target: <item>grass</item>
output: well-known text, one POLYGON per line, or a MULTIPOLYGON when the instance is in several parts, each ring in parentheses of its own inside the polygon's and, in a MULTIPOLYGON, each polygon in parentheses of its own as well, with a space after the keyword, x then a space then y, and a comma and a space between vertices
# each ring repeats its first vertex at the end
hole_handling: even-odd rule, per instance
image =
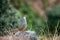
POLYGON ((51 36, 53 37, 49 36, 48 37, 44 35, 45 36, 40 36, 36 38, 39 40, 60 40, 60 36, 51 36))

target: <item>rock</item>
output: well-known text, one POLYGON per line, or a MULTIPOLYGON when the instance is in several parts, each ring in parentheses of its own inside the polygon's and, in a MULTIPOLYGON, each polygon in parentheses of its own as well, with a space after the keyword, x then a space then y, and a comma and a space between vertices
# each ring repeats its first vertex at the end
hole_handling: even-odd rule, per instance
MULTIPOLYGON (((28 31, 30 30, 23 32, 19 32, 15 33, 15 36, 22 38, 25 40, 37 40, 36 33, 33 31, 28 31)), ((22 40, 22 39, 21 38, 21 40, 22 40)))

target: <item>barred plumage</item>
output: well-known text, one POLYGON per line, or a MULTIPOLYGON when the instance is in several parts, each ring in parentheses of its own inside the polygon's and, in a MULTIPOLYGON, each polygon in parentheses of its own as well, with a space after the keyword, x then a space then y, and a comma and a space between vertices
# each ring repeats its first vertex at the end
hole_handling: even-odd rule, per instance
POLYGON ((27 25, 26 16, 24 16, 21 21, 20 25, 18 27, 19 31, 24 31, 27 27, 27 25))

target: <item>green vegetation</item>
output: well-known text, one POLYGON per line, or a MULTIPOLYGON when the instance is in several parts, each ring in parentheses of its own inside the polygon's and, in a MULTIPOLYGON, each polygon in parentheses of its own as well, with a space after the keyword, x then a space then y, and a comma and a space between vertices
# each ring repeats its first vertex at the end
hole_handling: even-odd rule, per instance
POLYGON ((17 10, 12 7, 13 6, 9 4, 7 0, 1 0, 1 3, 3 4, 0 5, 1 7, 0 11, 1 9, 0 18, 0 35, 6 35, 8 32, 7 31, 13 28, 16 28, 17 27, 19 23, 18 23, 20 19, 20 15, 18 15, 19 13, 17 10))
POLYGON ((51 10, 48 9, 46 13, 47 13, 48 19, 48 23, 50 32, 53 34, 55 33, 57 27, 57 33, 60 34, 60 11, 59 12, 60 8, 60 5, 55 5, 55 6, 50 9, 51 10), (58 25, 58 27, 56 26, 58 25), (58 24, 58 23, 59 23, 59 24, 58 24))
MULTIPOLYGON (((36 32, 38 36, 39 35, 47 35, 49 33, 54 34, 57 29, 57 32, 59 35, 60 31, 60 26, 59 28, 60 24, 60 18, 59 20, 60 16, 60 5, 57 5, 53 7, 49 10, 50 9, 46 10, 47 18, 48 16, 48 20, 46 23, 45 18, 44 20, 42 16, 41 18, 41 15, 33 10, 31 7, 31 5, 29 1, 27 2, 23 0, 18 1, 16 0, 11 0, 10 3, 6 0, 1 0, 2 5, 1 3, 0 7, 1 5, 0 10, 1 11, 0 16, 0 35, 6 35, 7 33, 7 31, 11 30, 9 29, 17 28, 17 27, 20 22, 20 18, 21 20, 22 16, 27 15, 27 18, 28 28, 26 29, 31 30, 32 30, 36 32), (2 7, 2 6, 3 6, 4 7, 2 7), (2 11, 1 9, 2 8, 2 11)), ((43 1, 44 7, 48 6, 47 5, 47 3, 43 1)))
POLYGON ((33 8, 32 10, 28 2, 26 5, 25 3, 22 3, 21 5, 20 3, 20 9, 18 10, 22 13, 22 17, 23 15, 27 15, 27 18, 28 28, 26 29, 30 30, 35 31, 37 35, 42 35, 48 33, 48 29, 46 28, 48 28, 46 24, 45 20, 42 20, 44 19, 40 17, 42 16, 34 11, 33 12, 33 8))

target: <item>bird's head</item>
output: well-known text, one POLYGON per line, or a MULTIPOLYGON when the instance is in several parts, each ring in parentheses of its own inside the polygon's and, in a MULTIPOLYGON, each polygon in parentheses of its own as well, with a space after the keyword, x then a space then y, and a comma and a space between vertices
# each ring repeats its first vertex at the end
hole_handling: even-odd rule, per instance
POLYGON ((27 15, 24 15, 23 18, 26 22, 27 15))
POLYGON ((26 19, 26 16, 24 16, 23 19, 26 19))
POLYGON ((20 21, 19 25, 22 25, 27 24, 26 17, 26 15, 24 15, 20 21))

